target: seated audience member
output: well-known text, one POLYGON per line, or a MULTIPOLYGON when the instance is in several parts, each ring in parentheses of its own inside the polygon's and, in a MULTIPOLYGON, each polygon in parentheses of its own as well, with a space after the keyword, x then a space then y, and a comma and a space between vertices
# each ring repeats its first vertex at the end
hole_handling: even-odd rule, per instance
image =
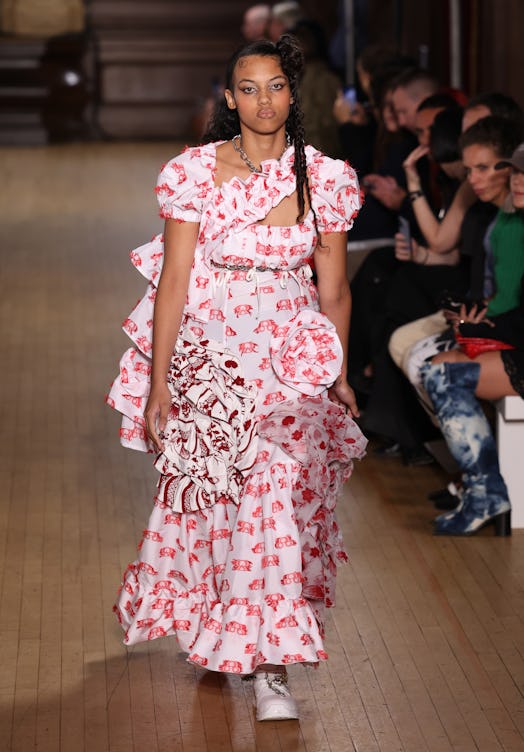
POLYGON ((479 120, 490 115, 501 117, 514 122, 517 127, 524 127, 524 112, 515 100, 509 96, 499 92, 489 92, 487 93, 481 93, 471 98, 468 103, 464 106, 463 129, 465 131, 472 125, 479 120))
MULTIPOLYGON (((426 153, 424 147, 417 147, 404 163, 409 191, 416 198, 412 203, 417 221, 425 238, 427 247, 434 253, 446 253, 460 242, 466 255, 471 257, 471 251, 466 249, 482 248, 488 224, 495 219, 496 208, 493 203, 477 200, 469 181, 463 182, 442 221, 438 221, 424 196, 416 167, 418 158, 426 153)), ((522 111, 514 100, 502 94, 493 93, 477 96, 465 108, 462 121, 462 131, 466 130, 488 114, 493 114, 510 122, 513 126, 508 137, 494 133, 492 140, 483 130, 478 136, 489 143, 494 139, 498 144, 495 148, 500 155, 501 151, 509 153, 520 139, 519 133, 524 133, 524 121, 522 111), (493 107, 493 113, 487 107, 493 107)), ((401 327, 395 331, 390 340, 390 353, 397 365, 411 378, 411 373, 418 372, 418 356, 410 366, 411 348, 424 337, 438 335, 447 328, 443 312, 434 315, 401 327)), ((484 270, 482 263, 476 263, 474 277, 470 284, 476 292, 483 288, 484 270)))
MULTIPOLYGON (((361 88, 367 101, 372 102, 374 98, 373 96, 372 85, 375 76, 380 75, 383 70, 393 66, 397 66, 402 59, 395 48, 385 45, 368 45, 358 57, 356 61, 356 70, 361 88)), ((400 68, 404 69, 414 64, 411 58, 405 58, 400 68)))
MULTIPOLYGON (((365 183, 370 185, 369 193, 388 208, 410 218, 411 223, 417 225, 412 212, 406 182, 403 176, 399 181, 393 176, 384 177, 374 174, 369 174, 364 177, 365 183)), ((429 141, 429 130, 437 114, 447 108, 457 106, 450 94, 435 94, 426 98, 418 105, 415 115, 413 132, 421 148, 427 148, 429 141)), ((440 202, 439 188, 436 183, 438 168, 423 159, 419 162, 420 178, 424 181, 426 189, 436 205, 440 202)))
MULTIPOLYGON (((382 347, 382 320, 384 312, 385 292, 392 276, 398 268, 391 239, 397 230, 399 212, 409 221, 416 233, 416 224, 407 192, 402 164, 416 143, 414 136, 401 128, 394 139, 390 137, 388 151, 383 154, 382 163, 375 173, 364 177, 363 184, 366 194, 366 200, 351 233, 350 250, 358 243, 366 244, 366 250, 372 250, 357 273, 352 285, 353 303, 359 314, 354 316, 350 346, 350 367, 354 379, 360 380, 363 370, 368 370, 374 349, 375 332, 379 333, 379 347, 382 347), (378 190, 379 200, 374 193, 374 188, 379 173, 382 187, 378 190)), ((449 204, 451 188, 457 186, 450 182, 446 184, 437 175, 436 167, 426 160, 422 168, 424 189, 434 203, 435 214, 442 208, 442 200, 449 204)), ((426 138, 426 129, 438 111, 455 102, 449 95, 435 95, 420 103, 416 121, 421 138, 426 138)), ((394 133, 396 122, 388 97, 392 90, 386 86, 384 93, 383 116, 384 130, 394 133)), ((355 156, 358 150, 354 149, 356 164, 351 154, 344 153, 358 172, 362 172, 362 161, 355 156)), ((350 128, 355 132, 363 129, 353 123, 345 123, 340 130, 350 128)), ((378 128, 377 133, 378 138, 382 129, 378 128)))
POLYGON ((399 126, 411 131, 415 133, 416 125, 416 117, 419 105, 427 98, 437 93, 439 87, 437 81, 431 74, 424 70, 418 68, 414 68, 406 71, 398 77, 394 84, 392 95, 393 104, 399 126))
POLYGON ((423 385, 432 403, 441 429, 450 450, 462 472, 462 490, 460 503, 456 510, 437 516, 433 532, 440 535, 472 535, 487 523, 494 523, 496 535, 509 535, 511 506, 506 486, 499 467, 496 445, 480 399, 496 400, 510 395, 524 397, 524 142, 508 158, 497 163, 495 169, 511 169, 510 186, 514 211, 503 218, 504 233, 511 224, 513 231, 512 242, 504 250, 511 255, 511 263, 506 265, 505 274, 496 274, 504 258, 495 254, 495 279, 511 288, 496 288, 492 302, 500 299, 502 307, 512 302, 517 304, 502 313, 492 315, 489 308, 479 313, 475 307, 469 312, 463 307, 459 319, 454 322, 453 330, 458 347, 436 356, 422 367, 423 385), (508 345, 512 348, 477 353, 468 349, 468 338, 484 338, 508 345), (519 299, 514 300, 518 281, 519 299))
MULTIPOLYGON (((404 163, 410 196, 412 200, 423 238, 422 243, 413 242, 408 246, 400 233, 396 235, 396 253, 399 258, 431 258, 433 262, 438 262, 439 258, 455 258, 454 254, 458 254, 459 230, 456 231, 456 243, 454 248, 448 245, 434 247, 432 241, 443 222, 456 222, 459 228, 466 212, 476 198, 465 178, 465 171, 459 147, 462 122, 462 108, 454 107, 438 113, 430 129, 430 146, 421 145, 412 152, 404 163), (439 166, 441 173, 447 177, 449 182, 443 189, 443 203, 441 211, 437 217, 424 194, 417 167, 418 160, 427 154, 431 154, 432 163, 439 166)), ((416 319, 409 323, 399 327, 393 333, 389 342, 389 353, 398 367, 403 368, 403 362, 411 346, 423 337, 442 331, 446 324, 442 310, 428 316, 416 319)), ((487 223, 493 219, 494 211, 480 213, 486 216, 487 223)), ((442 290, 437 293, 442 297, 442 290)))
MULTIPOLYGON (((414 202, 413 206, 416 219, 424 234, 431 249, 436 252, 446 252, 457 243, 459 231, 462 219, 467 208, 471 205, 475 198, 468 181, 464 181, 446 215, 443 222, 437 223, 423 195, 414 202)), ((463 107, 462 131, 465 131, 479 120, 491 115, 503 118, 513 123, 517 129, 524 129, 524 112, 513 98, 499 92, 481 93, 473 98, 463 107)), ((406 172, 408 190, 418 192, 421 186, 415 167, 416 162, 424 152, 422 147, 410 155, 404 164, 406 172)))
POLYGON ((268 27, 271 15, 271 9, 269 4, 257 4, 250 7, 245 11, 241 29, 244 39, 248 42, 256 41, 266 37, 268 27))
POLYGON ((462 108, 460 108, 450 94, 442 93, 438 93, 428 97, 421 102, 416 110, 414 131, 420 147, 426 147, 428 156, 434 158, 433 150, 429 149, 430 143, 431 129, 438 114, 445 110, 457 110, 462 115, 462 108))
POLYGON ((268 27, 268 36, 271 41, 277 42, 281 35, 287 32, 292 32, 298 22, 304 18, 304 13, 299 3, 292 0, 285 1, 276 3, 271 9, 271 14, 268 27))
POLYGON ((333 115, 333 106, 340 88, 340 79, 328 66, 327 42, 321 26, 315 21, 304 19, 297 23, 292 32, 299 41, 303 51, 305 60, 304 72, 299 88, 300 99, 304 117, 304 125, 307 142, 331 157, 341 157, 341 150, 337 123, 333 115))
MULTIPOLYGON (((412 68, 402 72, 391 85, 391 98, 398 126, 416 136, 416 117, 418 108, 425 99, 437 93, 438 87, 437 81, 427 72, 417 68, 412 68)), ((388 208, 395 211, 399 211, 406 196, 403 177, 400 183, 392 176, 373 173, 364 177, 364 181, 368 184, 368 192, 388 208)))
MULTIPOLYGON (((391 91, 392 81, 406 68, 407 60, 399 57, 391 60, 383 67, 374 70, 373 77, 366 84, 370 91, 370 98, 365 106, 359 102, 352 104, 340 90, 333 109, 333 113, 339 125, 339 133, 344 156, 355 168, 367 193, 366 212, 368 207, 378 205, 390 219, 389 226, 396 226, 396 221, 391 210, 374 198, 370 190, 372 181, 368 180, 369 173, 376 173, 382 176, 391 176, 396 180, 403 181, 402 161, 416 144, 415 136, 399 127, 392 105, 391 91)), ((352 238, 356 232, 359 237, 359 228, 353 228, 352 238)))
MULTIPOLYGON (((374 334, 377 312, 382 310, 382 305, 390 278, 399 265, 394 255, 394 235, 398 226, 398 214, 367 193, 365 201, 353 227, 348 247, 350 251, 364 250, 369 252, 351 282, 353 310, 349 347, 351 372, 353 380, 366 381, 374 350, 375 338, 374 334)), ((389 98, 389 83, 398 73, 398 69, 389 69, 374 77, 372 84, 374 109, 380 118, 377 126, 373 168, 382 174, 394 176, 400 182, 403 177, 402 163, 414 146, 414 136, 398 129, 394 113, 389 98)), ((356 169, 362 176, 363 162, 357 159, 356 169)), ((344 152, 344 157, 354 164, 353 153, 344 152)))
POLYGON ((364 102, 350 100, 340 88, 333 108, 333 114, 338 124, 344 157, 349 161, 361 177, 377 168, 383 163, 378 151, 379 146, 387 148, 388 134, 398 133, 399 128, 395 117, 385 112, 385 108, 390 106, 384 102, 387 82, 392 80, 403 70, 412 63, 411 59, 403 59, 391 48, 374 45, 365 49, 357 59, 356 68, 360 88, 364 96, 364 102))
MULTIPOLYGON (((479 199, 465 215, 460 233, 462 254, 470 258, 468 297, 471 305, 474 301, 488 301, 487 315, 499 314, 516 303, 515 270, 512 260, 515 249, 515 232, 519 233, 521 226, 520 214, 508 214, 503 210, 509 193, 508 172, 495 169, 497 164, 511 154, 524 135, 524 131, 511 121, 489 116, 477 122, 462 135, 460 143, 464 165, 468 175, 468 181, 479 199), (512 288, 509 304, 506 297, 512 288), (494 280, 494 275, 498 275, 498 284, 494 280), (489 212, 482 211, 484 206, 489 212)), ((420 390, 420 368, 423 362, 437 353, 455 345, 448 324, 449 318, 456 318, 451 311, 442 311, 439 321, 434 321, 435 330, 423 338, 417 337, 417 325, 425 326, 425 322, 416 322, 411 325, 412 333, 396 331, 390 343, 390 351, 403 349, 403 354, 395 359, 416 389, 420 390), (400 348, 394 341, 400 337, 411 337, 411 347, 400 348)), ((517 251, 517 266, 521 257, 517 251)), ((521 278, 517 272, 517 281, 521 278)))
MULTIPOLYGON (((390 280, 383 304, 382 348, 375 352, 373 362, 373 378, 362 423, 364 428, 388 439, 382 451, 387 454, 400 453, 408 464, 421 464, 432 460, 423 447, 425 441, 434 437, 435 431, 421 409, 409 384, 390 358, 388 351, 389 336, 401 323, 415 320, 438 310, 444 288, 459 293, 464 293, 467 285, 467 264, 456 247, 443 254, 437 254, 413 240, 409 245, 402 246, 397 243, 397 258, 400 266, 390 280)), ((461 121, 461 110, 455 106, 436 115, 441 121, 435 132, 442 134, 441 141, 447 140, 447 148, 434 155, 450 162, 444 162, 450 181, 450 193, 442 207, 443 212, 451 200, 454 186, 458 185, 461 177, 458 149, 461 121)))
MULTIPOLYGON (((355 313, 350 337, 349 356, 350 378, 354 388, 371 390, 372 363, 378 354, 381 360, 388 357, 383 348, 393 327, 436 309, 435 295, 439 297, 443 279, 451 286, 461 285, 462 273, 460 269, 453 271, 448 267, 457 265, 459 257, 450 253, 439 257, 423 252, 407 270, 402 262, 405 258, 397 259, 392 244, 383 240, 380 247, 370 252, 357 273, 352 283, 353 302, 355 313), (418 266, 426 258, 423 270, 418 266), (390 307, 395 300, 395 308, 390 307)), ((460 182, 445 176, 435 163, 425 159, 423 181, 425 192, 433 198, 434 206, 431 210, 435 215, 447 209, 460 182)), ((452 105, 459 111, 450 95, 434 95, 420 103, 416 121, 421 139, 426 139, 426 129, 434 117, 447 106, 452 105)), ((356 221, 349 247, 359 238, 358 232, 369 212, 374 219, 374 198, 367 198, 360 218, 356 221)), ((418 237, 417 228, 410 206, 410 198, 403 189, 402 215, 411 223, 414 234, 418 237)), ((398 227, 398 214, 390 210, 391 224, 389 230, 392 235, 398 227)), ((411 393, 407 390, 406 400, 412 399, 411 393)), ((398 187, 400 178, 393 183, 398 187)))
MULTIPOLYGON (((494 169, 504 154, 510 154, 524 135, 524 130, 511 121, 490 117, 477 122, 462 135, 463 160, 469 171, 469 180, 481 198, 466 212, 461 229, 461 251, 471 259, 468 308, 475 301, 488 301, 487 315, 495 315, 516 306, 518 298, 518 284, 524 268, 524 257, 519 250, 524 241, 522 237, 522 215, 505 212, 509 190, 507 171, 494 169)), ((457 322, 456 308, 413 323, 396 331, 390 341, 390 352, 417 391, 420 400, 431 415, 432 409, 421 381, 421 366, 435 355, 453 348, 456 344, 449 323, 457 322)), ((439 508, 453 508, 458 502, 456 487, 452 493, 445 489, 435 493, 439 508)))

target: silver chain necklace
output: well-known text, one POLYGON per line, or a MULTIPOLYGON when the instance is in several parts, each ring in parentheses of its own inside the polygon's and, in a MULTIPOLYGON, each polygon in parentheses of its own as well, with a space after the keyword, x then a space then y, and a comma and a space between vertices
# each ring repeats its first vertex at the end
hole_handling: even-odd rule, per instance
MULTIPOLYGON (((236 152, 238 152, 242 160, 246 163, 252 173, 262 174, 262 169, 257 167, 250 159, 244 150, 242 144, 241 135, 237 133, 232 139, 232 143, 234 148, 236 152)), ((284 147, 281 153, 277 159, 280 160, 287 149, 291 145, 291 140, 289 134, 286 134, 286 142, 284 147)))

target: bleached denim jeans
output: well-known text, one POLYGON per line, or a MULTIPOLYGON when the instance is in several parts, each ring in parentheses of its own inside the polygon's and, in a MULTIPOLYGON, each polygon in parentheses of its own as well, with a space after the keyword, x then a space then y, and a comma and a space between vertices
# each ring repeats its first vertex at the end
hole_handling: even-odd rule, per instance
POLYGON ((474 531, 469 526, 479 526, 489 519, 510 509, 508 492, 500 471, 495 441, 489 423, 475 394, 480 372, 480 364, 473 362, 426 364, 421 369, 423 385, 434 407, 438 421, 450 451, 463 473, 463 504, 457 512, 441 516, 438 520, 454 520, 454 526, 459 521, 465 528, 464 535, 474 531))

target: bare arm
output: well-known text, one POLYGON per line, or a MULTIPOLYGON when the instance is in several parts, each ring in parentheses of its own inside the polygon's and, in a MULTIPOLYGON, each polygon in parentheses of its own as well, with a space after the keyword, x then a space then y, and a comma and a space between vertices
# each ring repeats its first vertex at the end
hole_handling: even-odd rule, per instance
POLYGON ((180 326, 189 283, 191 269, 198 233, 199 224, 191 222, 178 222, 174 220, 167 220, 165 224, 164 237, 164 255, 163 266, 155 301, 153 332, 153 349, 151 383, 151 391, 145 411, 146 424, 149 436, 158 450, 162 450, 163 446, 159 433, 164 429, 171 401, 170 393, 167 386, 166 377, 180 326))
POLYGON ((458 264, 460 260, 460 253, 456 248, 444 253, 440 253, 434 252, 431 248, 421 245, 411 238, 409 245, 403 234, 397 233, 395 236, 395 255, 398 261, 410 261, 422 265, 445 265, 454 266, 458 264))
POLYGON ((459 188, 441 223, 436 220, 424 196, 415 199, 412 204, 417 221, 428 243, 430 250, 438 254, 445 254, 457 247, 460 239, 460 232, 462 221, 467 210, 474 201, 475 197, 468 183, 464 181, 459 188), (429 225, 429 214, 432 218, 433 228, 428 234, 426 225, 429 225))
MULTIPOLYGON (((437 265, 443 266, 441 265, 455 266, 459 264, 460 260, 460 253, 458 249, 454 248, 446 252, 437 252, 428 247, 428 254, 426 259, 418 263, 422 263, 428 266, 437 265)), ((422 253, 423 247, 419 246, 421 250, 418 254, 422 253)))
MULTIPOLYGON (((464 181, 459 188, 449 208, 441 222, 437 220, 424 194, 416 198, 412 202, 413 210, 419 226, 431 251, 435 253, 447 253, 458 245, 460 237, 460 229, 462 221, 467 210, 474 202, 475 196, 468 182, 464 181)), ((420 158, 428 153, 428 148, 418 146, 406 159, 403 164, 406 175, 408 192, 421 191, 420 178, 415 164, 420 158)))
POLYGON ((335 326, 343 349, 343 361, 340 375, 337 379, 330 393, 331 398, 336 402, 346 405, 354 416, 358 417, 359 413, 354 394, 346 379, 347 367, 347 351, 351 310, 351 296, 346 267, 347 242, 346 233, 324 234, 321 239, 322 246, 317 248, 315 255, 315 266, 317 274, 317 283, 321 310, 335 326))

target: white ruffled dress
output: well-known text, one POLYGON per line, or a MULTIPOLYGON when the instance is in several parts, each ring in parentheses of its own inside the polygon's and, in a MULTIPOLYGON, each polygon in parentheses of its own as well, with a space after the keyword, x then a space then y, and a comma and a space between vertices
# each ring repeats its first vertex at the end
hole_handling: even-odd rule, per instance
MULTIPOLYGON (((336 564, 347 559, 335 518, 336 496, 352 470, 352 460, 364 454, 366 441, 352 419, 327 398, 327 389, 340 372, 341 350, 333 325, 321 314, 310 268, 316 237, 311 210, 300 225, 276 226, 260 224, 273 207, 296 190, 291 146, 280 159, 263 162, 262 171, 215 186, 216 143, 188 149, 163 167, 156 189, 164 218, 200 223, 184 317, 167 379, 173 398, 165 435, 165 452, 155 460, 160 476, 152 514, 139 547, 139 557, 126 570, 115 609, 129 644, 174 634, 191 661, 212 670, 248 674, 260 663, 286 664, 327 659, 323 643, 323 606, 333 606, 336 564)), ((123 325, 134 343, 121 360, 120 371, 107 399, 123 416, 120 441, 127 446, 148 451, 143 414, 149 389, 151 339, 154 299, 163 256, 162 235, 131 253, 132 263, 148 279, 148 291, 123 325)), ((357 181, 349 165, 306 147, 313 204, 321 233, 348 231, 361 203, 357 181)))

